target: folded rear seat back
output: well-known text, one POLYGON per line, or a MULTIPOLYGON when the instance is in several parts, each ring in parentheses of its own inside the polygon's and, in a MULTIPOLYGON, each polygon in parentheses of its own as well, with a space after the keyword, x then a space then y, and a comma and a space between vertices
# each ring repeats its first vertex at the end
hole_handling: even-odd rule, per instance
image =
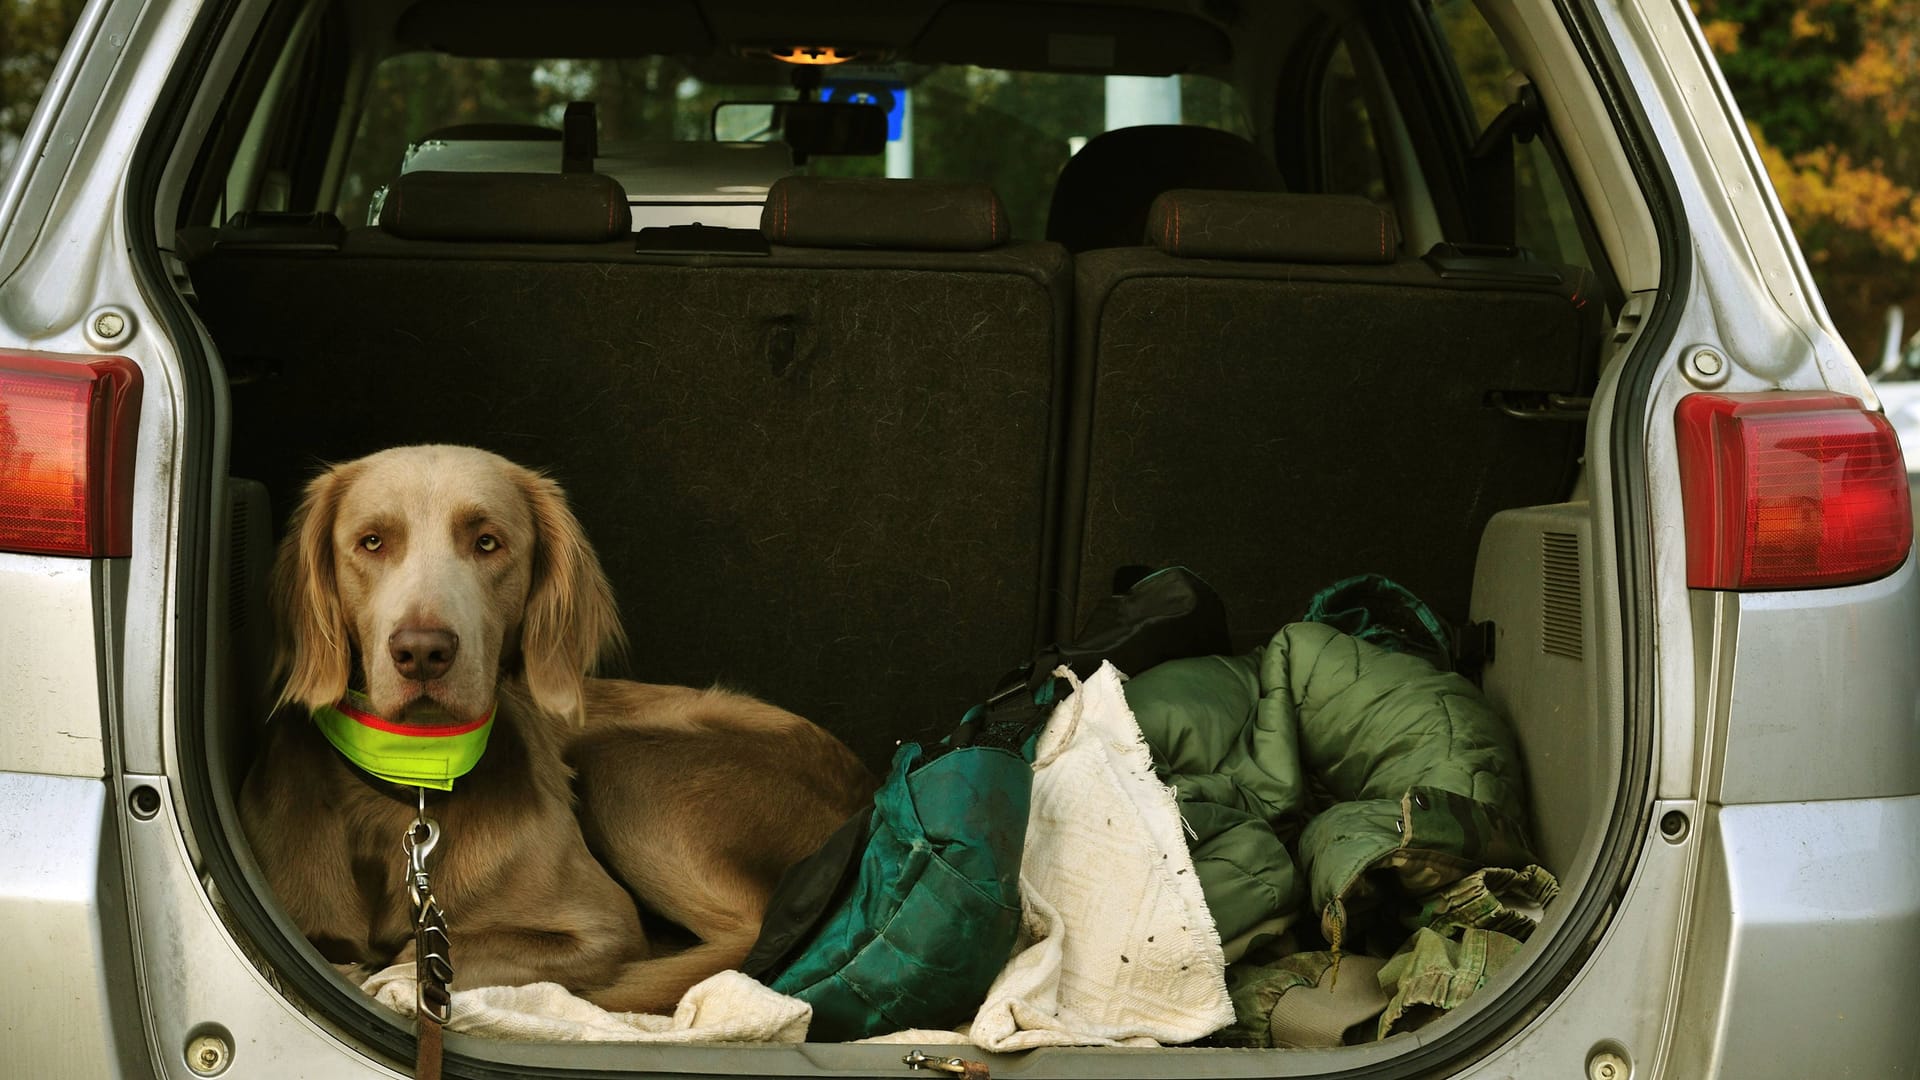
MULTIPOLYGON (((929 182, 783 182, 770 193, 770 256, 636 254, 632 237, 583 241, 607 209, 584 200, 549 232, 507 240, 494 222, 414 240, 385 228, 355 230, 339 252, 216 250, 191 268, 205 319, 235 376, 233 472, 267 482, 282 513, 318 464, 401 443, 444 441, 479 445, 552 472, 566 487, 613 580, 633 642, 628 669, 637 679, 740 687, 827 724, 879 768, 900 740, 940 734, 1004 672, 1030 656, 1051 620, 1052 464, 1057 463, 1069 261, 1057 244, 1011 244, 999 202, 989 188, 929 182)), ((482 197, 471 204, 513 214, 511 199, 482 197)))
POLYGON ((1152 206, 1145 246, 1089 252, 1076 257, 1076 419, 1068 438, 1068 475, 1081 480, 1062 558, 1070 611, 1084 615, 1107 590, 1115 567, 1180 563, 1194 568, 1227 598, 1237 645, 1254 644, 1303 612, 1316 589, 1356 573, 1374 571, 1401 581, 1451 620, 1464 620, 1480 533, 1496 510, 1565 499, 1584 443, 1582 424, 1515 419, 1491 403, 1490 394, 1588 393, 1602 314, 1586 273, 1513 256, 1475 259, 1469 274, 1441 262, 1401 256, 1392 214, 1359 197, 1181 190, 1165 193, 1152 206))

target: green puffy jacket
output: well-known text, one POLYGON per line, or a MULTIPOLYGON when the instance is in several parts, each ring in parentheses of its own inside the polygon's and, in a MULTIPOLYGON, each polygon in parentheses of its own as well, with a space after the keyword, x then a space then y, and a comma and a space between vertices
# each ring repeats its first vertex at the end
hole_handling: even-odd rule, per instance
POLYGON ((1174 785, 1189 832, 1195 866, 1231 962, 1254 940, 1283 931, 1305 913, 1317 914, 1322 934, 1338 953, 1344 942, 1367 941, 1386 956, 1422 922, 1421 900, 1485 866, 1525 867, 1534 861, 1523 843, 1524 797, 1520 760, 1509 728, 1471 682, 1411 656, 1385 651, 1316 622, 1289 625, 1250 655, 1175 660, 1141 673, 1126 685, 1126 695, 1165 780, 1174 785))

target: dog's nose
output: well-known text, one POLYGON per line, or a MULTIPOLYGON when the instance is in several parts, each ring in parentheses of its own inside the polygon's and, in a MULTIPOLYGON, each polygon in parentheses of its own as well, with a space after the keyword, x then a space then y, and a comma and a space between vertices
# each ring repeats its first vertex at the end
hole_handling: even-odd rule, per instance
POLYGON ((459 642, 457 635, 446 629, 418 629, 404 628, 394 632, 389 639, 389 653, 399 672, 406 680, 427 681, 441 677, 447 672, 458 652, 459 642))

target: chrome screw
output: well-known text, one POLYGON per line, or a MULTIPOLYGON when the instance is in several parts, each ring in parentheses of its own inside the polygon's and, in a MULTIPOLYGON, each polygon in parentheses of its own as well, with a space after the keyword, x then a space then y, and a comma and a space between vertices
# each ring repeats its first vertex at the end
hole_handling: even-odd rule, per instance
POLYGON ((1625 1058, 1611 1051, 1602 1051, 1592 1056, 1588 1063, 1588 1072, 1589 1080, 1629 1080, 1631 1069, 1625 1058))
POLYGON ((190 1041, 186 1049, 186 1058, 189 1068, 198 1075, 213 1076, 224 1070, 231 1058, 231 1048, 225 1040, 215 1035, 201 1035, 190 1041))
POLYGON ((132 314, 116 304, 95 309, 81 326, 85 339, 96 349, 104 351, 116 351, 125 347, 132 337, 136 329, 136 322, 132 314))
POLYGON ((1686 378, 1696 386, 1706 389, 1716 388, 1727 381, 1731 374, 1732 366, 1728 359, 1712 347, 1703 346, 1692 349, 1685 359, 1682 369, 1686 378))

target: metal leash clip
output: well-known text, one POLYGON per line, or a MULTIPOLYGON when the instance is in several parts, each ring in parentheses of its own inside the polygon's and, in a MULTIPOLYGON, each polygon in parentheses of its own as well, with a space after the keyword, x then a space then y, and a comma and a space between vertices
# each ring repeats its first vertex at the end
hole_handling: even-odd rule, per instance
POLYGON ((913 1049, 901 1059, 911 1070, 929 1069, 954 1074, 968 1080, 989 1080, 989 1068, 985 1063, 954 1057, 938 1057, 930 1055, 919 1049, 913 1049))
POLYGON ((416 960, 417 1009, 421 1017, 445 1026, 451 1019, 451 981, 454 974, 445 912, 433 894, 427 860, 439 841, 439 825, 425 814, 425 791, 421 789, 419 814, 409 826, 402 843, 407 857, 407 888, 414 917, 416 960))

